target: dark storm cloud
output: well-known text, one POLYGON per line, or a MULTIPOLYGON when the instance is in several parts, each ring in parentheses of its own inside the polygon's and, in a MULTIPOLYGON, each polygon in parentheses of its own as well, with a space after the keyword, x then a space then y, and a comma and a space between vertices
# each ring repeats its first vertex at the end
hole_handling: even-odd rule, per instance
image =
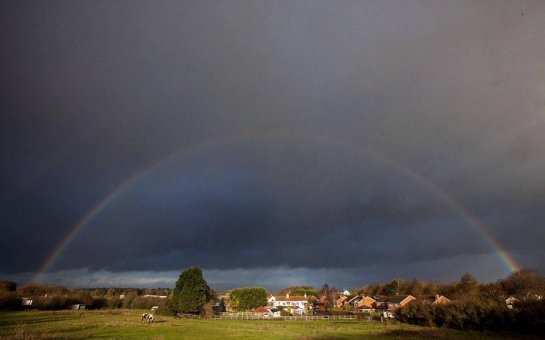
MULTIPOLYGON (((394 276, 402 263, 420 273, 427 262, 442 277, 439 263, 451 261, 459 266, 451 271, 465 273, 462 258, 473 258, 475 264, 496 260, 495 251, 477 232, 477 223, 523 266, 533 266, 545 238, 540 228, 545 217, 544 48, 542 40, 544 5, 530 2, 439 2, 431 4, 418 1, 378 2, 205 2, 95 2, 2 3, 0 13, 0 89, 1 211, 0 272, 12 275, 37 271, 85 215, 134 176, 140 176, 93 217, 60 256, 53 269, 121 272, 178 270, 194 263, 215 271, 283 268, 304 273, 374 266, 374 278, 394 276)), ((491 280, 505 275, 505 268, 491 266, 482 277, 491 280)))

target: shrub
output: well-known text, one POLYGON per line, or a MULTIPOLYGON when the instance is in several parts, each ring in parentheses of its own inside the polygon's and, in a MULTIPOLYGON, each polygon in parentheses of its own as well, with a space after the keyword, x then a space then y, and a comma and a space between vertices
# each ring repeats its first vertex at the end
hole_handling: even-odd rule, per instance
POLYGON ((504 330, 510 330, 512 327, 512 321, 515 318, 514 311, 507 308, 505 304, 490 301, 486 302, 477 300, 475 301, 461 301, 444 305, 440 305, 420 304, 412 303, 397 311, 397 314, 401 322, 423 326, 432 327, 442 327, 460 330, 492 331, 496 332, 504 330))
POLYGON ((177 312, 173 309, 172 304, 168 304, 164 305, 160 305, 159 307, 154 313, 158 315, 171 316, 175 316, 177 312))
POLYGON ((5 295, 5 296, 0 297, 0 310, 7 310, 12 311, 21 310, 22 308, 22 298, 17 297, 9 295, 5 295))
POLYGON ((93 299, 92 303, 89 307, 89 309, 99 309, 106 308, 108 305, 108 300, 105 298, 101 297, 97 297, 93 299))
POLYGON ((122 302, 122 300, 117 297, 115 297, 107 300, 107 308, 114 309, 121 308, 122 302))
POLYGON ((412 303, 398 310, 396 314, 400 321, 421 326, 434 327, 436 326, 435 321, 435 311, 432 305, 421 303, 412 303))
POLYGON ((517 331, 539 334, 545 334, 545 300, 541 299, 531 299, 533 300, 519 301, 514 304, 514 316, 512 324, 513 329, 517 331))

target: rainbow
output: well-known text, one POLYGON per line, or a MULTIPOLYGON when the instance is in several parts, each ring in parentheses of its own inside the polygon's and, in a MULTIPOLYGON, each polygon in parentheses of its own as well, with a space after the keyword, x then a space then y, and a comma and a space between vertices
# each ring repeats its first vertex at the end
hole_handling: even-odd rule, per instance
POLYGON ((217 140, 209 141, 186 148, 178 151, 158 162, 150 166, 143 171, 135 175, 124 182, 106 197, 99 202, 93 209, 86 213, 83 217, 70 231, 63 239, 62 241, 47 258, 43 265, 42 265, 32 280, 32 282, 40 283, 43 277, 54 265, 58 260, 64 251, 83 229, 110 204, 141 179, 154 171, 164 165, 183 155, 205 149, 209 147, 246 139, 256 138, 258 135, 245 135, 241 136, 232 136, 217 140))
MULTIPOLYGON (((359 153, 363 152, 361 147, 348 142, 329 137, 281 132, 274 132, 256 135, 236 135, 191 146, 178 151, 138 173, 124 182, 83 216, 63 239, 46 260, 33 278, 32 282, 40 282, 43 277, 54 265, 68 246, 86 226, 110 204, 140 180, 164 165, 186 154, 207 149, 207 148, 239 141, 251 141, 257 138, 271 137, 282 138, 300 138, 334 144, 354 150, 359 153)), ((364 148, 363 151, 367 152, 400 170, 424 185, 428 189, 443 200, 472 227, 497 255, 500 260, 511 273, 519 270, 518 264, 487 230, 460 205, 453 198, 411 169, 402 165, 381 153, 369 148, 364 148)))
POLYGON ((434 193, 441 198, 473 227, 484 241, 491 247, 510 273, 512 273, 520 270, 519 266, 506 250, 502 247, 488 231, 458 203, 450 196, 436 186, 432 185, 432 182, 424 180, 424 179, 411 169, 404 167, 405 171, 412 177, 418 180, 434 193))

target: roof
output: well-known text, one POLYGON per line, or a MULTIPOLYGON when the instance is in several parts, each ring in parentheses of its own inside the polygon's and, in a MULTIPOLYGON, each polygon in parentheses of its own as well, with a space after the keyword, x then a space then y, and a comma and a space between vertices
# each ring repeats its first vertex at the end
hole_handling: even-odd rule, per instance
POLYGON ((359 306, 356 308, 361 309, 371 309, 374 307, 370 305, 366 305, 364 304, 359 306))
POLYGON ((377 301, 375 299, 369 296, 366 296, 362 297, 362 300, 372 300, 373 302, 377 301))
POLYGON ((429 295, 422 295, 417 297, 413 302, 417 303, 421 302, 426 303, 435 303, 441 300, 443 301, 441 302, 447 302, 451 301, 447 298, 441 295, 442 296, 436 295, 431 294, 429 295))
POLYGON ((379 302, 396 303, 400 303, 410 297, 414 299, 415 298, 411 295, 395 295, 393 296, 380 296, 376 298, 376 301, 379 302))
POLYGON ((364 298, 360 295, 353 295, 355 296, 351 296, 347 297, 349 298, 349 301, 354 301, 360 299, 360 300, 364 298))
POLYGON ((258 307, 253 310, 253 312, 260 313, 268 313, 269 311, 270 310, 262 306, 258 307))

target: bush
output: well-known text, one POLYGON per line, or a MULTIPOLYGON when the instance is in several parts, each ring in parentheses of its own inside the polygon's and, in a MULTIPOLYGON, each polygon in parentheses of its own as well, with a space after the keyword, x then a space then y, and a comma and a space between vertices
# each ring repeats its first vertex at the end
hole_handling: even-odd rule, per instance
POLYGON ((420 304, 412 303, 398 310, 397 314, 401 322, 422 326, 433 327, 442 327, 460 330, 488 331, 497 332, 504 330, 510 330, 512 327, 512 322, 515 318, 514 311, 507 308, 505 304, 493 302, 484 302, 478 301, 463 301, 441 305, 420 304))
POLYGON ((14 311, 21 310, 23 306, 22 305, 22 298, 17 297, 8 295, 7 295, 0 297, 0 310, 5 310, 14 311))
POLYGON ((240 311, 244 311, 253 309, 267 304, 267 294, 266 290, 262 287, 245 287, 243 288, 239 288, 233 289, 230 293, 231 303, 234 310, 240 311))
POLYGON ((154 306, 162 307, 163 306, 172 305, 171 301, 172 300, 167 298, 163 299, 159 298, 147 298, 140 296, 133 298, 130 308, 133 309, 145 309, 149 310, 154 306))
POLYGON ((163 306, 159 306, 159 307, 154 313, 158 315, 169 316, 174 316, 178 313, 173 309, 172 305, 167 305, 163 306))
POLYGON ((108 305, 108 301, 106 298, 98 297, 93 299, 92 304, 87 308, 92 309, 99 309, 106 308, 108 305))
POLYGON ((512 324, 512 328, 517 331, 539 334, 545 334, 545 300, 541 299, 540 300, 532 299, 533 300, 521 301, 516 302, 513 309, 514 311, 514 316, 512 324))
POLYGON ((436 325, 435 321, 436 317, 435 309, 432 305, 423 303, 412 303, 398 310, 396 314, 400 322, 418 325, 420 326, 435 327, 436 325))
POLYGON ((17 287, 17 285, 15 281, 9 280, 0 280, 0 294, 4 292, 11 293, 15 292, 17 287))
POLYGON ((122 299, 117 298, 119 297, 113 297, 115 298, 108 299, 107 302, 107 308, 114 309, 121 308, 122 303, 122 299))

